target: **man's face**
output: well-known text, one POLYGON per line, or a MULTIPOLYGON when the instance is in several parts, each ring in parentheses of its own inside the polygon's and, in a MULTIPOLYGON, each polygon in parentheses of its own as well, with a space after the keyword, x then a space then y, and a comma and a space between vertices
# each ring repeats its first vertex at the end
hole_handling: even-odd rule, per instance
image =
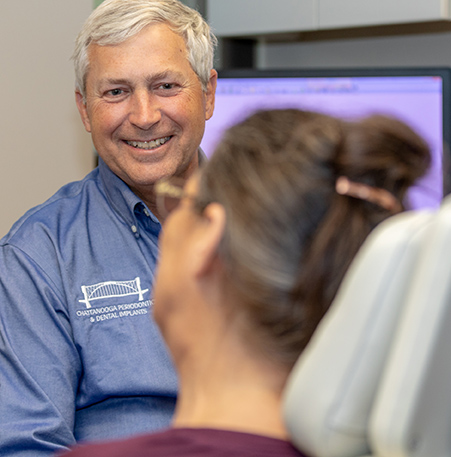
POLYGON ((186 47, 183 39, 171 31, 166 24, 157 24, 146 27, 138 34, 121 44, 113 46, 90 45, 88 52, 90 65, 86 81, 86 103, 80 93, 76 94, 77 104, 86 130, 91 133, 94 145, 100 156, 114 173, 127 183, 133 191, 142 197, 152 192, 153 184, 160 178, 172 175, 187 178, 197 166, 197 150, 202 138, 206 121, 213 115, 216 72, 212 72, 207 92, 203 92, 200 81, 188 62, 186 47))

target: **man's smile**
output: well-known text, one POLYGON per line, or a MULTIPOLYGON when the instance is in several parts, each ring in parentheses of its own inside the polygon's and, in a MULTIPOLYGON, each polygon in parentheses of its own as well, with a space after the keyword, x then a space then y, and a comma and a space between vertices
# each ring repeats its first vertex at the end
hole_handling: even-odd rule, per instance
POLYGON ((127 144, 135 148, 148 150, 153 149, 165 143, 172 138, 170 137, 172 136, 169 136, 165 137, 149 141, 131 141, 129 140, 125 141, 127 144))

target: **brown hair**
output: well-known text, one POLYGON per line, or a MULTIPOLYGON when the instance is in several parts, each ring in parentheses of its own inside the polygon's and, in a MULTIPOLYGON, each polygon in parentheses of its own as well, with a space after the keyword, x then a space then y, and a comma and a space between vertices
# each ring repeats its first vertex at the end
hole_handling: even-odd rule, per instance
POLYGON ((359 122, 347 123, 326 115, 293 109, 258 112, 229 130, 200 175, 199 199, 219 202, 225 207, 227 218, 225 233, 220 248, 220 254, 230 279, 230 286, 239 297, 240 311, 246 313, 247 337, 254 347, 276 360, 290 366, 294 363, 330 304, 352 259, 368 234, 377 224, 390 215, 389 211, 371 202, 339 194, 334 190, 338 176, 345 176, 354 181, 385 189, 401 201, 410 185, 425 172, 429 164, 429 151, 424 141, 405 124, 382 116, 373 116, 359 122))

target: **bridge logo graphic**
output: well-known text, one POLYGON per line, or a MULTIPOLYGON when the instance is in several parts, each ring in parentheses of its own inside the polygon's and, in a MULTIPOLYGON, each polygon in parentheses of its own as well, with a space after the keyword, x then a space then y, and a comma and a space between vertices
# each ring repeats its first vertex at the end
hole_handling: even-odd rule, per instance
POLYGON ((84 298, 78 302, 85 303, 87 308, 91 308, 91 302, 95 300, 106 298, 119 297, 133 295, 138 295, 139 302, 143 300, 143 294, 150 289, 141 289, 140 277, 136 277, 135 279, 126 281, 109 281, 87 286, 82 285, 81 287, 84 298))

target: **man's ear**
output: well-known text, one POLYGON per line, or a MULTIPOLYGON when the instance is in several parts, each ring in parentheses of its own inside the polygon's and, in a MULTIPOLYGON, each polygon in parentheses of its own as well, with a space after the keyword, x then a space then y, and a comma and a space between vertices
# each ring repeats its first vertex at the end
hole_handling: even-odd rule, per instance
POLYGON ((198 236, 195 249, 197 251, 193 260, 196 277, 200 278, 212 272, 217 262, 218 248, 224 234, 226 219, 226 215, 224 207, 217 203, 210 203, 204 210, 202 214, 202 221, 196 235, 198 236))
POLYGON ((81 119, 85 128, 87 132, 91 133, 91 126, 87 110, 86 103, 82 94, 77 90, 76 89, 75 94, 76 102, 79 113, 80 113, 81 119))
POLYGON ((213 115, 215 102, 215 95, 217 83, 217 79, 218 75, 216 70, 211 70, 210 77, 207 87, 207 91, 205 92, 206 102, 206 120, 210 119, 213 115))

